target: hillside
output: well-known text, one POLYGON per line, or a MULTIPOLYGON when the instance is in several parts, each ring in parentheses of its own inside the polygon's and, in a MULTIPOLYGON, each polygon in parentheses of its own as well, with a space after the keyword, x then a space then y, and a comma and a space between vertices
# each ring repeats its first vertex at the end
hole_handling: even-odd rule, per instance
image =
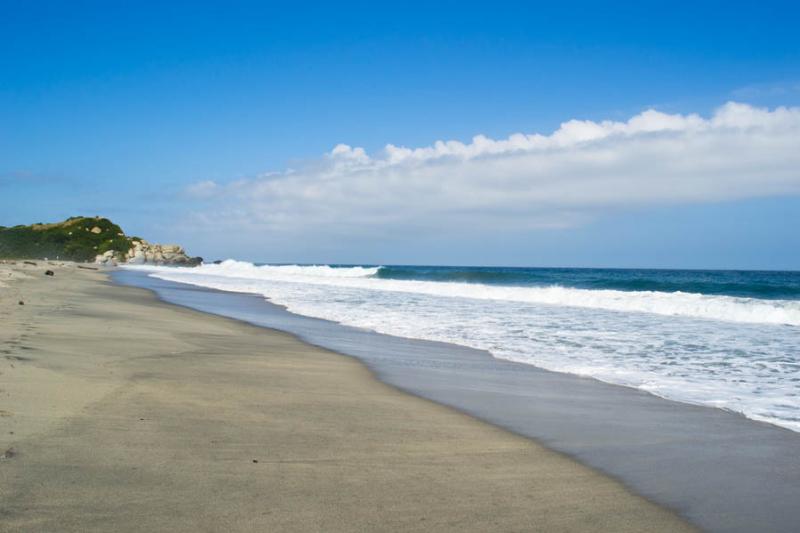
POLYGON ((133 239, 125 235, 121 228, 106 218, 94 217, 72 217, 62 222, 47 224, 22 225, 11 227, 0 226, 0 258, 40 259, 45 258, 81 261, 93 261, 97 255, 110 251, 124 254, 131 248, 133 239))

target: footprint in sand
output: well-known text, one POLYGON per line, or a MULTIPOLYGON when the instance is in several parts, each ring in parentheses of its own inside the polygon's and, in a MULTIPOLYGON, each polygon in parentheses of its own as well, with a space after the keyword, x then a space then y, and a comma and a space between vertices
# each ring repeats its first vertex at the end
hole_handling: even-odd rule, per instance
POLYGON ((17 454, 17 453, 14 448, 8 448, 4 453, 0 455, 0 460, 6 460, 14 458, 17 454))

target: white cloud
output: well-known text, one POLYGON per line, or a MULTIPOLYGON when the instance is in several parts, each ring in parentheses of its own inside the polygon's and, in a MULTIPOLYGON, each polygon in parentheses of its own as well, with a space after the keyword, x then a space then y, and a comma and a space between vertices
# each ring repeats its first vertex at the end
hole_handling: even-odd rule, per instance
POLYGON ((763 109, 732 102, 721 107, 711 116, 668 114, 648 109, 625 122, 569 120, 551 134, 515 134, 497 141, 478 134, 471 142, 439 141, 428 147, 410 148, 387 145, 380 153, 369 155, 363 149, 340 144, 323 157, 302 168, 222 185, 204 181, 189 188, 195 196, 211 197, 211 208, 203 217, 217 225, 221 220, 283 234, 350 235, 386 234, 392 230, 412 229, 430 232, 458 230, 552 227, 578 224, 605 210, 663 204, 721 201, 761 196, 800 194, 800 108, 763 109))
POLYGON ((218 191, 219 187, 213 180, 206 180, 197 182, 187 187, 185 191, 189 197, 203 199, 213 197, 218 191))

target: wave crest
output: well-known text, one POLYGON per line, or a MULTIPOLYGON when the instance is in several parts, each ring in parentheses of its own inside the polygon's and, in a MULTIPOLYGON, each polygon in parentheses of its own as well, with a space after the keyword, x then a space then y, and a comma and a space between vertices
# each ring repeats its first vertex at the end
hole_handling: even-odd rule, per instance
POLYGON ((217 264, 206 264, 186 271, 192 273, 249 279, 282 280, 295 280, 299 278, 362 278, 374 276, 382 267, 311 265, 257 265, 253 263, 229 259, 217 264))
MULTIPOLYGON (((800 326, 800 300, 773 300, 682 292, 636 291, 573 288, 560 286, 531 286, 527 287, 473 283, 391 279, 383 279, 376 275, 384 267, 343 267, 324 265, 269 265, 259 266, 246 262, 228 260, 218 264, 208 264, 195 268, 175 268, 143 267, 162 272, 157 277, 216 288, 213 278, 231 278, 252 281, 303 283, 454 298, 463 298, 584 308, 623 312, 649 313, 667 316, 677 316, 734 322, 800 326)), ((241 288, 249 293, 253 287, 241 288)))

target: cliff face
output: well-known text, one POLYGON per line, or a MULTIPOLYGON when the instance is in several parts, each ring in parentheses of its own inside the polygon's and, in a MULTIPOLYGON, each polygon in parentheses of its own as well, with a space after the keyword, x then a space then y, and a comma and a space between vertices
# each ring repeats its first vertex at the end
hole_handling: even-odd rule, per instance
POLYGON ((85 262, 94 261, 103 264, 114 264, 128 262, 140 263, 169 264, 192 266, 202 263, 202 259, 188 256, 182 247, 175 245, 164 245, 152 244, 140 238, 127 236, 119 226, 108 219, 99 217, 72 217, 62 222, 43 224, 22 225, 11 227, 0 227, 0 258, 33 259, 59 259, 85 262))

